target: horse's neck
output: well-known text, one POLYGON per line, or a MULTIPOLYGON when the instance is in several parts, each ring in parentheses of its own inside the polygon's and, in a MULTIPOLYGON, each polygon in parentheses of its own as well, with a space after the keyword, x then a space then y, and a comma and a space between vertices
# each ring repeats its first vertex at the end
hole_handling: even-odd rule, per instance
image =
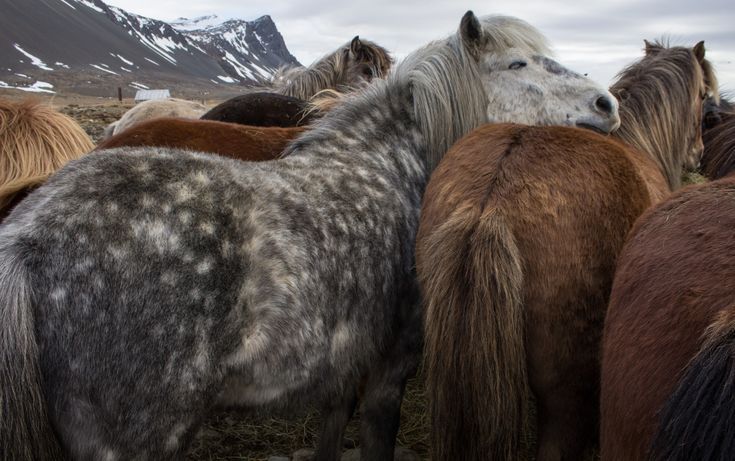
POLYGON ((385 88, 373 98, 356 97, 347 100, 317 122, 313 128, 290 146, 285 156, 308 156, 321 155, 328 159, 340 161, 340 158, 349 158, 350 162, 354 162, 356 157, 367 168, 402 170, 401 174, 408 174, 413 177, 408 180, 425 181, 428 177, 426 165, 426 140, 421 134, 413 116, 413 107, 407 90, 399 88, 385 88))
POLYGON ((320 91, 335 87, 339 82, 336 81, 337 71, 331 62, 326 60, 311 67, 303 69, 295 75, 290 76, 289 80, 285 85, 278 89, 279 93, 284 95, 301 99, 308 100, 320 91))
POLYGON ((660 175, 666 178, 667 193, 681 185, 679 179, 682 171, 680 150, 684 140, 679 138, 681 134, 679 130, 667 128, 664 121, 656 120, 656 117, 672 116, 660 113, 635 114, 625 106, 626 101, 622 101, 620 111, 622 124, 620 129, 613 134, 613 136, 630 146, 639 154, 641 153, 657 166, 660 175))

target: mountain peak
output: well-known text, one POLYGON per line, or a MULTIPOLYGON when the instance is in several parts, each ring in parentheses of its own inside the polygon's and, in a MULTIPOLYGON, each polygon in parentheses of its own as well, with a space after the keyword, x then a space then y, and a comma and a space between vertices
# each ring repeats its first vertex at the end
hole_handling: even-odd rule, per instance
POLYGON ((172 27, 180 31, 206 30, 210 28, 219 26, 222 22, 217 15, 204 15, 206 16, 201 16, 191 19, 181 17, 170 23, 172 27))

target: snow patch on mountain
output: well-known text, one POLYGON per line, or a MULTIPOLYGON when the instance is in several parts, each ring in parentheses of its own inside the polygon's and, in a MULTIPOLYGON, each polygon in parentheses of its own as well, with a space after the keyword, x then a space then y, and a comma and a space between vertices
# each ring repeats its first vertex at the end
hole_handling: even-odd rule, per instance
POLYGON ((217 15, 208 15, 191 19, 185 18, 180 18, 170 23, 174 28, 180 31, 186 31, 201 30, 219 26, 222 22, 217 15))
POLYGON ((53 85, 47 82, 37 81, 32 85, 27 87, 10 85, 3 81, 0 81, 0 88, 5 89, 13 89, 27 92, 44 93, 48 93, 53 94, 56 92, 50 89, 53 88, 53 85))
POLYGON ((42 60, 27 52, 16 43, 14 43, 14 48, 31 60, 31 64, 43 70, 51 71, 55 70, 46 65, 42 60))
POLYGON ((110 67, 102 63, 102 66, 94 64, 90 64, 91 67, 95 68, 104 72, 105 72, 116 75, 121 75, 111 70, 110 70, 103 67, 101 66, 110 67))

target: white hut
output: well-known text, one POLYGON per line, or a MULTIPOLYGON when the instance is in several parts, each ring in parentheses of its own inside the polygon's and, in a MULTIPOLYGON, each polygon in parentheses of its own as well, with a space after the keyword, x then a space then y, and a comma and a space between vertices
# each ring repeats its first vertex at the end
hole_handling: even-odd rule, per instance
POLYGON ((137 103, 144 101, 153 100, 167 99, 171 97, 169 89, 157 89, 153 90, 139 90, 136 92, 135 101, 137 103))

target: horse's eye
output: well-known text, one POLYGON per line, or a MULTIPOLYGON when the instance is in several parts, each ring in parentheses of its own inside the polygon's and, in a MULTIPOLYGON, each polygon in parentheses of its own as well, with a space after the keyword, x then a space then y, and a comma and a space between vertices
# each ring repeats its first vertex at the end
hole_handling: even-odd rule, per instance
POLYGON ((509 65, 509 69, 512 70, 516 70, 524 67, 528 64, 526 62, 522 61, 515 61, 509 65))

